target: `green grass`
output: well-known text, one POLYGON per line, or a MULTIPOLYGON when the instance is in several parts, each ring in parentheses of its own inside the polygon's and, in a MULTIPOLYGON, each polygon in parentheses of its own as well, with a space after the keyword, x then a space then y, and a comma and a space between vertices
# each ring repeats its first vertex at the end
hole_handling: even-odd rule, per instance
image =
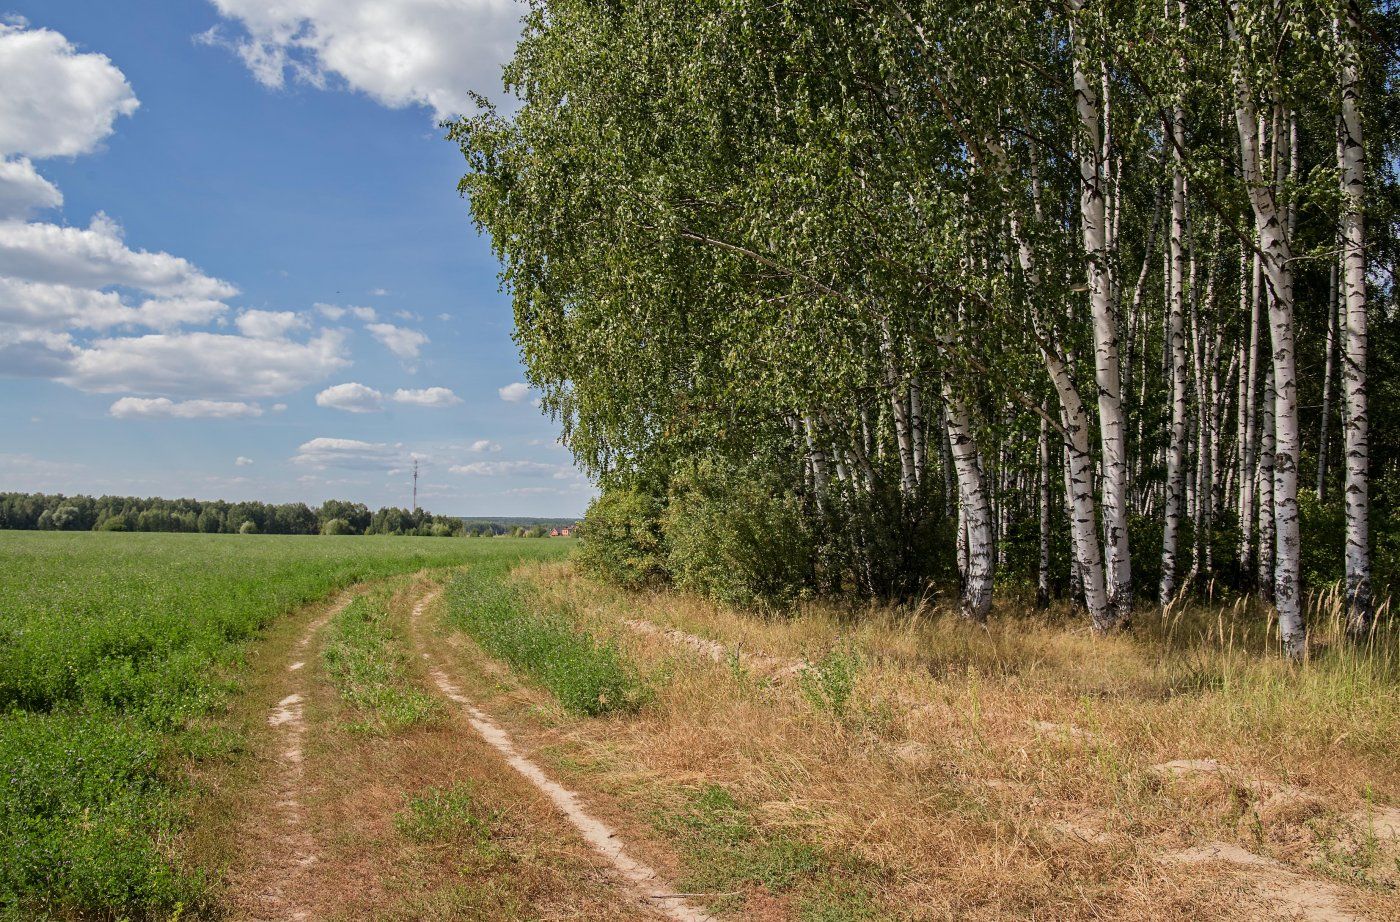
POLYGON ((737 898, 746 887, 760 886, 772 894, 791 894, 800 920, 815 922, 853 922, 877 917, 868 894, 858 883, 859 872, 870 870, 783 831, 765 828, 754 819, 751 812, 722 787, 713 784, 684 792, 682 800, 654 813, 654 824, 673 839, 687 872, 678 883, 683 889, 718 895, 708 903, 717 912, 741 908, 737 898))
POLYGON ((448 589, 450 619, 466 631, 491 655, 501 658, 548 689, 565 708, 575 713, 593 716, 615 711, 634 711, 646 698, 646 688, 633 665, 612 645, 577 629, 568 611, 541 611, 531 596, 505 578, 517 560, 499 559, 488 563, 484 561, 455 576, 448 589))
POLYGON ((431 787, 416 795, 407 797, 405 808, 395 817, 395 825, 400 834, 416 844, 450 845, 455 847, 463 859, 479 866, 490 865, 503 859, 504 853, 493 839, 501 817, 499 811, 487 809, 478 803, 470 784, 459 784, 449 787, 431 787))
POLYGON ((0 532, 0 872, 0 918, 86 915, 107 918, 163 916, 199 908, 205 892, 203 873, 182 858, 177 838, 189 789, 179 769, 192 758, 208 755, 208 734, 199 732, 199 718, 219 708, 233 690, 246 644, 278 616, 346 585, 433 566, 559 555, 570 542, 450 539, 21 532, 0 532))
POLYGON ((415 687, 409 677, 410 654, 402 637, 392 621, 388 607, 392 594, 390 587, 380 587, 353 600, 329 623, 323 657, 328 674, 343 700, 352 707, 357 719, 349 724, 351 730, 380 734, 396 732, 434 720, 441 715, 442 705, 438 699, 415 687))

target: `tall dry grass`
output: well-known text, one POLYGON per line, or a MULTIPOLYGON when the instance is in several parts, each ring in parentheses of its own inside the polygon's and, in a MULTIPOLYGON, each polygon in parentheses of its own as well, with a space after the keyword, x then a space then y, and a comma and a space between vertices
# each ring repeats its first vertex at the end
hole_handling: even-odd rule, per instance
MULTIPOLYGON (((530 566, 516 575, 652 671, 656 696, 637 718, 569 728, 577 761, 651 815, 675 818, 707 786, 718 786, 765 832, 822 848, 825 869, 865 894, 875 917, 1253 918, 1271 910, 1264 895, 1248 891, 1228 869, 1173 865, 1163 855, 1205 842, 1231 841, 1336 888, 1349 906, 1381 918, 1399 911, 1397 855, 1357 830, 1356 814, 1400 803, 1400 688, 1396 629, 1387 611, 1366 647, 1343 645, 1338 598, 1324 593, 1309 602, 1313 634, 1308 663, 1293 667, 1271 652, 1277 640, 1263 608, 1247 601, 1229 607, 1181 605, 1162 615, 1142 613, 1130 635, 1095 638, 1064 609, 1041 613, 1003 603, 983 630, 936 608, 805 606, 788 616, 761 618, 678 593, 621 593, 580 578, 564 563, 530 566), (856 663, 843 706, 830 708, 801 675, 775 679, 744 651, 804 661, 820 669, 856 663), (718 664, 662 637, 628 631, 622 622, 637 617, 721 642, 738 655, 718 664), (1173 779, 1153 766, 1181 759, 1219 761, 1219 772, 1173 779)), ((774 918, 803 916, 803 889, 776 893, 741 878, 738 883, 775 901, 774 918)))

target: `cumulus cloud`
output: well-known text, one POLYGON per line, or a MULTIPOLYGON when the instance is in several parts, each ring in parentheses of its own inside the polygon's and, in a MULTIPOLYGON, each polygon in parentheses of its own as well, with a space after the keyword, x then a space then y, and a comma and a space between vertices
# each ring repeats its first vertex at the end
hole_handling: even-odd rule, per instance
POLYGON ((373 323, 365 325, 367 331, 401 361, 410 362, 418 358, 422 346, 429 341, 427 336, 418 331, 385 323, 373 323))
POLYGON ((79 52, 62 34, 46 29, 28 29, 21 25, 0 23, 0 106, 0 158, 18 154, 33 157, 75 156, 91 151, 112 132, 116 118, 135 112, 139 103, 121 71, 105 55, 79 52))
POLYGON ((395 391, 392 398, 395 402, 429 408, 443 408, 462 403, 461 399, 450 389, 443 387, 430 387, 423 389, 399 389, 395 391))
POLYGON ((503 401, 514 403, 518 403, 524 401, 529 395, 529 389, 528 385, 522 382, 516 382, 498 389, 498 394, 503 401))
POLYGON ((319 469, 331 467, 373 470, 392 470, 401 464, 406 456, 400 446, 392 446, 385 443, 374 443, 356 440, 320 437, 303 443, 291 460, 295 463, 319 469))
POLYGON ((331 320, 338 321, 348 316, 366 322, 377 320, 377 314, 373 307, 355 306, 342 306, 318 302, 313 306, 319 313, 331 320))
POLYGON ((488 439, 480 439, 475 441, 470 445, 469 450, 474 453, 484 453, 489 452, 493 453, 501 451, 501 446, 497 443, 488 439))
POLYGON ((246 310, 239 315, 235 321, 238 330, 246 336, 258 339, 282 339, 294 331, 306 328, 307 322, 294 312, 284 311, 246 310))
MULTIPOLYGON (((93 392, 128 391, 216 397, 270 397, 298 390, 349 364, 345 351, 344 335, 328 329, 304 343, 287 340, 256 340, 240 336, 201 332, 176 333, 99 339, 86 348, 67 343, 67 355, 61 372, 53 377, 80 389, 93 392)), ((62 342, 49 344, 51 352, 59 352, 62 342)))
POLYGON ((278 0, 211 0, 220 13, 240 28, 231 30, 212 29, 203 40, 232 47, 259 82, 270 88, 283 87, 288 77, 319 88, 342 85, 366 94, 388 108, 427 105, 438 119, 472 111, 471 91, 493 93, 501 87, 500 67, 510 58, 526 6, 514 0, 278 0))
POLYGON ((32 282, 0 276, 0 322, 19 326, 54 330, 71 329, 103 330, 118 326, 145 327, 158 330, 168 330, 185 324, 206 323, 226 312, 227 306, 220 301, 192 298, 152 298, 133 306, 125 302, 117 293, 67 285, 32 282))
POLYGON ((0 159, 0 220, 26 217, 35 210, 60 206, 64 200, 58 188, 39 174, 29 159, 21 157, 10 160, 0 159))
POLYGON ((235 465, 240 467, 252 465, 254 463, 253 459, 243 456, 238 456, 235 461, 235 465))
POLYGON ((231 297, 239 292, 232 284, 206 275, 186 259, 166 253, 130 249, 124 244, 122 228, 105 214, 95 215, 86 229, 41 223, 0 222, 0 275, 20 280, 93 289, 122 286, 161 296, 213 300, 231 297))
POLYGON ((177 419, 226 419, 256 417, 262 414, 262 408, 254 403, 206 400, 196 399, 176 402, 166 398, 152 398, 124 397, 113 403, 108 411, 114 418, 177 419))
POLYGON ((380 391, 356 382, 349 382, 327 388, 316 395, 315 402, 319 406, 355 413, 368 413, 381 411, 383 402, 383 395, 380 391))

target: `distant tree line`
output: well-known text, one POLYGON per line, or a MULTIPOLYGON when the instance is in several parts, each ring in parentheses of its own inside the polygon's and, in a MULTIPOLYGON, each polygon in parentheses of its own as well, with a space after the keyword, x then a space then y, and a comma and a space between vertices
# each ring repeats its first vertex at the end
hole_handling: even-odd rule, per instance
POLYGON ((577 523, 571 519, 557 519, 523 520, 511 518, 501 519, 471 519, 463 520, 465 534, 470 537, 486 537, 501 536, 538 538, 543 537, 550 537, 551 533, 561 528, 566 528, 576 532, 578 527, 577 523))
POLYGON ((367 534, 457 537, 468 534, 461 518, 435 515, 420 510, 385 507, 373 512, 364 504, 330 499, 315 509, 303 503, 277 504, 131 497, 17 493, 0 493, 0 529, 29 530, 177 532, 306 535, 356 535, 367 534))

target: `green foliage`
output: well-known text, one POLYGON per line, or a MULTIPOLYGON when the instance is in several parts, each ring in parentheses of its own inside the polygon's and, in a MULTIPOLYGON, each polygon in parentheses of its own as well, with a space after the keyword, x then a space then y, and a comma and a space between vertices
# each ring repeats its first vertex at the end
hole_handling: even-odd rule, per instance
POLYGON ((666 549, 661 522, 662 508, 657 498, 639 490, 618 488, 606 490, 590 504, 583 522, 582 538, 574 560, 581 569, 614 584, 630 588, 646 588, 663 584, 668 578, 666 549))
POLYGON ((853 649, 836 648, 828 652, 822 659, 809 665, 798 674, 802 693, 814 707, 842 717, 847 711, 850 699, 855 689, 857 679, 862 663, 859 653, 853 649))
POLYGON ((1301 489, 1298 497, 1301 535, 1300 562, 1304 585, 1315 587, 1325 586, 1344 577, 1343 561, 1336 549, 1345 547, 1345 518, 1340 502, 1321 504, 1316 493, 1313 489, 1301 489))
POLYGON ((328 673, 341 696, 361 716, 352 728, 378 733, 395 732, 434 720, 442 714, 440 700, 414 686, 409 676, 410 657, 403 639, 390 618, 387 590, 381 589, 354 598, 329 624, 323 657, 328 673))
POLYGON ((813 570, 813 549, 799 499, 790 493, 777 494, 754 472, 732 471, 712 462, 702 462, 684 471, 673 480, 663 523, 670 571, 677 586, 736 605, 791 603, 810 583, 813 570))
POLYGON ((416 539, 327 541, 314 537, 191 535, 0 531, 0 765, 0 910, 24 919, 46 914, 118 917, 169 915, 200 900, 201 873, 182 864, 175 837, 183 822, 182 783, 174 766, 205 751, 196 720, 222 704, 242 660, 244 645, 277 616, 351 583, 496 555, 516 559, 532 548, 548 553, 552 542, 446 542, 416 539))
MULTIPOLYGON (((1255 221, 1240 170, 1236 74, 1263 113, 1297 113, 1299 170, 1269 192, 1290 212, 1303 464, 1314 438, 1340 201, 1335 164, 1339 45, 1328 4, 1192 4, 1183 16, 1161 4, 900 3, 704 3, 552 1, 534 6, 505 78, 516 99, 447 125, 468 170, 459 187, 500 257, 527 373, 579 463, 605 481, 596 545, 582 557, 593 571, 627 585, 657 581, 662 570, 647 521, 695 458, 719 458, 737 470, 761 469, 767 496, 799 498, 816 557, 804 589, 918 599, 934 580, 954 586, 954 499, 937 406, 944 391, 969 408, 971 437, 997 513, 999 581, 1033 583, 1039 567, 1038 404, 1055 420, 1064 402, 1087 404, 1090 453, 1104 467, 1093 358, 1109 349, 1094 325, 1088 278, 1107 268, 1119 327, 1129 506, 1158 520, 1128 527, 1138 599, 1157 591, 1171 385, 1162 372, 1169 179, 1177 159, 1160 121, 1178 103, 1184 113, 1191 307, 1188 416, 1204 441, 1189 453, 1192 478, 1206 459, 1235 468, 1235 373, 1246 369, 1252 271, 1238 252, 1255 221), (1114 232, 1104 254, 1086 254, 1082 204, 1106 203, 1114 232), (1113 177, 1109 187, 1081 201, 1083 169, 1113 177), (1075 93, 1075 65, 1091 75, 1088 95, 1075 93), (1087 140, 1080 104, 1099 127, 1103 137, 1087 140), (1046 370, 1065 365, 1058 399, 1046 370)), ((1369 164, 1392 164, 1400 135, 1393 98, 1398 13, 1393 4, 1361 4, 1362 102, 1369 164)), ((1393 418, 1400 321, 1393 284, 1372 285, 1372 471, 1394 471, 1400 454, 1393 418)), ((664 552, 692 583, 734 598, 755 594, 742 576, 727 586, 716 564, 744 545, 721 534, 729 518, 701 524, 696 508, 678 510, 702 552, 664 552)), ((1394 171, 1372 168, 1366 178, 1368 254, 1379 280, 1395 265, 1398 190, 1394 171)), ((1063 589, 1070 573, 1059 433, 1050 433, 1053 580, 1063 589)), ((1248 585, 1226 529, 1207 534, 1215 571, 1197 575, 1248 585)), ((1255 472, 1213 471, 1217 506, 1232 505, 1223 487, 1255 472)), ((1266 157, 1288 149, 1283 125, 1267 126, 1266 157)), ((1343 547, 1327 530, 1317 549, 1336 565, 1343 547)), ((1390 518, 1395 502, 1377 489, 1374 521, 1390 518)), ((1184 535, 1178 561, 1190 561, 1194 535, 1184 535)))
MULTIPOLYGON (((600 641, 575 627, 566 611, 540 611, 532 599, 505 578, 514 562, 506 557, 476 565, 453 578, 448 590, 450 619, 471 634, 484 649, 534 679, 550 691, 565 708, 578 714, 593 715, 638 709, 647 694, 634 666, 609 642, 600 641)), ((544 542, 545 547, 560 547, 555 542, 544 542)))

